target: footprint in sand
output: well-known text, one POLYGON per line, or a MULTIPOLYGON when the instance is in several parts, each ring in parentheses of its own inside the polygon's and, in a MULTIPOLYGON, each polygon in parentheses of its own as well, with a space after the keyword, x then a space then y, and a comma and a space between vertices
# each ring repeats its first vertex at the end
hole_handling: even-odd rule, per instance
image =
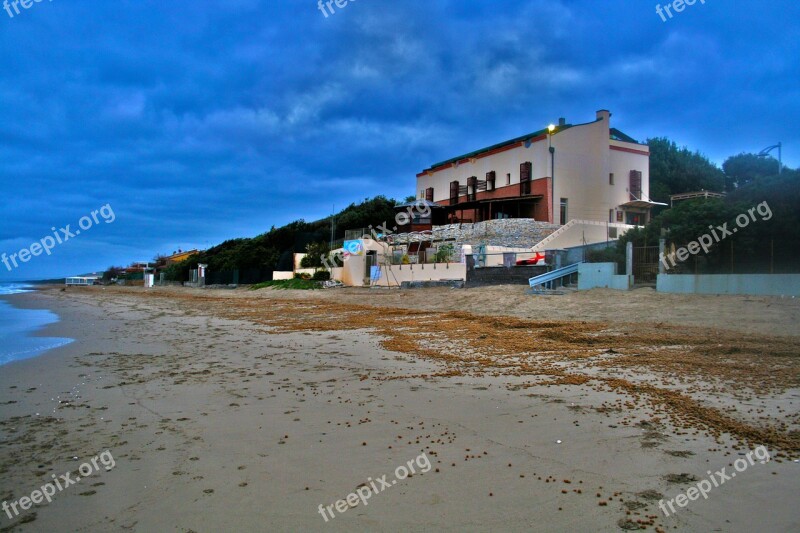
POLYGON ((670 483, 678 483, 683 484, 698 481, 699 478, 692 474, 684 473, 679 474, 668 474, 664 476, 665 480, 670 483))

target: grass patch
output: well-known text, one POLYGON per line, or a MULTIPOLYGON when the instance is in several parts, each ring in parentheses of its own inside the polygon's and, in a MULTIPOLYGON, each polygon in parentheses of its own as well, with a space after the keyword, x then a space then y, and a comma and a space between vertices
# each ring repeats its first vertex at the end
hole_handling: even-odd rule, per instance
POLYGON ((321 289, 321 282, 301 279, 290 279, 288 280, 279 280, 267 281, 252 285, 249 290, 257 290, 269 287, 280 290, 310 290, 321 289))

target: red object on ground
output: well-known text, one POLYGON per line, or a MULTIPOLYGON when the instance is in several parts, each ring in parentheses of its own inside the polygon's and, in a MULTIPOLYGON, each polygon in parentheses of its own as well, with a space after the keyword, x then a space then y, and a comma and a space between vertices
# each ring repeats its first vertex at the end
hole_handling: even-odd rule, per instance
POLYGON ((535 265, 541 261, 543 263, 545 259, 545 254, 540 252, 536 252, 534 257, 527 259, 516 260, 516 266, 535 265))

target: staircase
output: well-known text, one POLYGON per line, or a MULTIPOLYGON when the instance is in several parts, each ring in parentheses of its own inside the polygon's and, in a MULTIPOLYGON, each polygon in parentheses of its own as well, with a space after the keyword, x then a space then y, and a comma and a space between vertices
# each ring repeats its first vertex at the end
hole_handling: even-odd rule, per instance
POLYGON ((571 265, 557 269, 547 273, 529 279, 529 284, 533 293, 544 293, 549 290, 552 291, 554 282, 573 275, 577 273, 581 263, 576 263, 571 265))
POLYGON ((536 252, 551 249, 560 249, 618 239, 623 234, 636 226, 618 223, 611 223, 599 221, 573 219, 555 231, 533 246, 532 251, 536 252))

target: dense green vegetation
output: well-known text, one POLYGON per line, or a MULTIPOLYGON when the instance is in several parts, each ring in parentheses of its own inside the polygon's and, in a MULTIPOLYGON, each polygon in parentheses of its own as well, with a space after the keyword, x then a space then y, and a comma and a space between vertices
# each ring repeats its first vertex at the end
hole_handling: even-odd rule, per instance
MULTIPOLYGON (((784 168, 779 176, 777 161, 771 158, 763 159, 750 154, 741 154, 730 158, 723 164, 725 181, 733 188, 724 199, 717 199, 684 201, 662 211, 646 227, 629 231, 609 250, 590 254, 589 259, 593 261, 610 260, 624 266, 625 244, 632 241, 635 246, 657 246, 661 236, 677 247, 686 245, 726 223, 729 229, 737 228, 736 232, 715 243, 707 253, 702 252, 677 266, 677 271, 704 272, 800 272, 800 170, 784 168), (736 217, 752 209, 757 208, 746 227, 740 228, 735 224, 736 217)), ((711 173, 696 174, 697 182, 670 177, 661 183, 682 183, 686 190, 700 190, 711 173)), ((700 156, 681 151, 681 155, 694 159, 700 156)))
POLYGON ((257 290, 265 288, 272 288, 280 290, 313 290, 322 289, 321 282, 317 281, 309 280, 298 278, 292 279, 267 281, 252 285, 249 289, 253 290, 257 290))
MULTIPOLYGON (((252 238, 231 239, 191 257, 180 263, 168 267, 165 272, 167 280, 185 281, 189 279, 189 271, 199 263, 207 263, 209 272, 223 272, 237 270, 267 270, 292 271, 293 252, 306 252, 309 245, 326 247, 329 241, 331 229, 331 219, 330 217, 313 222, 307 222, 302 219, 278 228, 273 227, 267 232, 252 238)), ((336 230, 335 239, 343 238, 345 230, 362 228, 393 220, 395 202, 381 195, 357 204, 354 203, 335 215, 336 230)))
POLYGON ((698 152, 693 152, 686 148, 679 148, 676 143, 665 138, 654 138, 646 140, 650 150, 650 195, 651 199, 658 202, 669 203, 669 195, 701 190, 722 191, 726 186, 726 177, 723 171, 698 152))

